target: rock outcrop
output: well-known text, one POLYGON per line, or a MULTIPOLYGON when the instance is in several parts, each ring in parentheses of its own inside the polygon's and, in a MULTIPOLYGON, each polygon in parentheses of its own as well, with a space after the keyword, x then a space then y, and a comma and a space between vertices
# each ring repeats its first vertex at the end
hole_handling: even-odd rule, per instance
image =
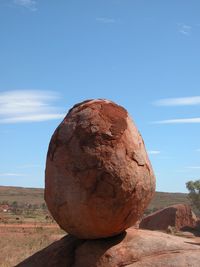
MULTIPOLYGON (((45 197, 48 207, 54 218, 60 226, 70 234, 30 257, 16 267, 141 267, 200 267, 200 247, 198 243, 193 243, 184 238, 172 236, 162 233, 132 228, 126 229, 138 221, 153 195, 155 188, 155 177, 144 146, 143 140, 134 124, 125 109, 110 101, 104 100, 89 100, 74 106, 69 112, 63 121, 58 127, 52 137, 49 147, 46 166, 45 197)), ((193 215, 187 206, 178 205, 156 214, 154 222, 150 228, 148 222, 153 220, 144 219, 140 225, 146 225, 151 229, 166 229, 167 225, 176 226, 179 230, 184 226, 193 226, 193 215)), ((152 214, 150 218, 154 218, 152 214)))
POLYGON ((76 105, 70 110, 65 118, 53 134, 49 147, 46 166, 45 193, 45 199, 48 207, 52 215, 61 228, 67 232, 81 238, 92 239, 113 236, 122 232, 126 229, 131 226, 140 218, 151 199, 155 190, 155 179, 152 168, 147 155, 142 138, 133 122, 127 112, 124 108, 110 101, 104 100, 89 100, 76 105))
POLYGON ((122 234, 114 237, 104 239, 92 240, 80 240, 69 235, 65 237, 27 259, 15 267, 119 267, 121 266, 134 267, 199 267, 200 257, 200 246, 196 243, 192 244, 192 242, 184 238, 172 236, 162 233, 145 230, 139 230, 131 228, 122 234))
POLYGON ((195 228, 197 223, 197 219, 190 206, 188 205, 181 204, 177 204, 177 205, 170 206, 161 210, 155 212, 149 215, 142 219, 140 223, 139 228, 153 230, 162 230, 166 231, 167 230, 169 226, 173 227, 177 230, 183 230, 189 228, 195 228))

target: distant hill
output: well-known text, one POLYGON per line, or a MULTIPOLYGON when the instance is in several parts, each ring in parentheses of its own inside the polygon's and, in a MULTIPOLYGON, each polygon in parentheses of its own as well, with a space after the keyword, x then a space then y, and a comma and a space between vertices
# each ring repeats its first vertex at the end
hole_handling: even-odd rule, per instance
MULTIPOLYGON (((30 188, 16 187, 4 186, 0 186, 0 203, 4 202, 8 202, 10 204, 14 202, 15 201, 19 203, 38 204, 40 205, 44 203, 44 189, 38 188, 30 188)), ((155 195, 148 208, 148 211, 152 211, 165 207, 175 204, 179 204, 181 203, 185 204, 189 204, 189 201, 186 193, 174 193, 160 192, 156 192, 155 195)))
POLYGON ((148 207, 148 210, 151 211, 156 210, 169 206, 176 204, 190 204, 190 202, 188 198, 188 194, 184 193, 176 193, 160 192, 156 192, 154 197, 150 203, 148 207))
POLYGON ((19 203, 37 204, 41 204, 44 203, 44 189, 38 188, 28 188, 18 187, 4 186, 0 186, 0 203, 6 201, 10 204, 14 202, 15 201, 19 203))

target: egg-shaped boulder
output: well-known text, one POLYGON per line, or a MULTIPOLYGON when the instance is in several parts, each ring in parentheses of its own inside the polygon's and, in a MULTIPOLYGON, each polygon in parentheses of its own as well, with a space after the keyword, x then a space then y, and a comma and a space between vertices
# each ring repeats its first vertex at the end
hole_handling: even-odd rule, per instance
POLYGON ((61 228, 67 232, 80 238, 89 239, 102 238, 116 235, 133 225, 142 215, 144 210, 152 198, 155 190, 155 179, 153 171, 145 149, 143 140, 135 125, 124 108, 108 100, 96 99, 98 100, 88 100, 74 106, 68 113, 64 119, 54 132, 50 142, 47 156, 45 176, 45 199, 48 207, 52 215, 61 228))

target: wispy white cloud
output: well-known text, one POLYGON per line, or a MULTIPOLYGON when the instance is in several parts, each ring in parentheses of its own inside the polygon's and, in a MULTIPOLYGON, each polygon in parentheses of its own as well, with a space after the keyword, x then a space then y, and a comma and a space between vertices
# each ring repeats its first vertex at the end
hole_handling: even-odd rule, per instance
POLYGON ((190 35, 192 28, 190 25, 187 25, 183 23, 178 23, 178 31, 182 34, 188 36, 190 35))
POLYGON ((51 120, 58 119, 62 119, 64 116, 64 114, 35 114, 37 115, 33 115, 18 117, 13 117, 2 119, 0 119, 0 123, 12 123, 29 122, 39 122, 51 120))
MULTIPOLYGON (((153 103, 154 105, 159 106, 189 106, 200 105, 200 96, 194 96, 190 97, 172 98, 167 98, 158 100, 153 103)), ((200 117, 195 117, 197 118, 180 118, 170 119, 155 121, 152 123, 157 124, 183 124, 200 123, 200 117)))
POLYGON ((104 17, 97 17, 96 20, 97 22, 107 24, 111 24, 116 23, 116 20, 112 18, 104 17))
POLYGON ((18 177, 25 176, 25 174, 17 173, 0 173, 0 177, 9 177, 7 176, 12 177, 18 177))
POLYGON ((161 99, 154 102, 153 104, 157 106, 185 106, 189 105, 187 106, 196 105, 200 105, 200 96, 194 96, 190 97, 186 97, 176 98, 171 98, 161 99))
POLYGON ((200 123, 200 117, 196 118, 187 118, 177 119, 173 119, 163 120, 151 122, 154 124, 189 124, 196 123, 200 123))
POLYGON ((176 170, 176 172, 183 173, 191 173, 193 170, 193 172, 198 171, 200 170, 200 166, 198 165, 194 165, 196 166, 186 166, 179 170, 176 170))
POLYGON ((12 1, 15 2, 13 3, 19 6, 21 6, 32 11, 36 11, 37 9, 36 4, 37 4, 35 0, 16 0, 12 1))
POLYGON ((148 152, 148 154, 152 155, 156 155, 162 153, 158 150, 151 150, 146 152, 148 152))
POLYGON ((188 169, 200 169, 200 166, 187 166, 189 167, 185 167, 188 169))
POLYGON ((62 119, 64 116, 64 114, 59 112, 59 109, 51 104, 51 103, 59 98, 57 94, 53 92, 45 91, 41 91, 25 90, 23 91, 8 91, 0 93, 0 123, 10 123, 31 122, 44 121, 48 120, 57 119, 62 119))

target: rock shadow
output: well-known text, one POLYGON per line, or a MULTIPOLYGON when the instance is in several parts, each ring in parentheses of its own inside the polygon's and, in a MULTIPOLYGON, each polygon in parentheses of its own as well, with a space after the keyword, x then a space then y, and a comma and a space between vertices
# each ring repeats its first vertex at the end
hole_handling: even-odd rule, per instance
POLYGON ((120 243, 126 237, 126 232, 119 234, 119 235, 107 238, 102 239, 88 240, 79 239, 71 235, 67 235, 61 239, 53 243, 47 247, 34 254, 22 262, 14 267, 47 267, 47 262, 49 262, 51 267, 64 267, 91 266, 95 266, 96 264, 102 256, 110 248, 120 243))

